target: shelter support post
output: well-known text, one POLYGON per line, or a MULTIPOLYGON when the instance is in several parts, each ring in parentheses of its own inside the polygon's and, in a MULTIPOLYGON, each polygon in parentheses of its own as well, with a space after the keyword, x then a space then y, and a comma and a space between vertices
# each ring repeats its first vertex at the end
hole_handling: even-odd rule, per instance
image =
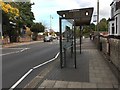
POLYGON ((59 18, 59 24, 60 36, 60 67, 63 68, 62 65, 63 63, 62 58, 63 60, 62 48, 62 25, 61 27, 62 23, 61 22, 62 18, 59 18))
MULTIPOLYGON (((75 69, 76 69, 76 26, 75 26, 75 22, 74 22, 74 65, 75 65, 75 69)), ((75 21, 75 20, 74 20, 75 21)))
POLYGON ((64 51, 64 67, 66 67, 66 49, 64 48, 63 47, 64 51))
MULTIPOLYGON (((73 41, 72 39, 71 49, 71 57, 72 59, 73 51, 73 41)), ((73 31, 72 30, 72 34, 74 34, 74 32, 73 28, 74 30, 74 25, 72 25, 72 29, 73 31)), ((74 35, 72 37, 73 40, 74 36, 74 35)))
POLYGON ((82 30, 81 32, 82 26, 80 24, 80 53, 81 55, 81 50, 82 38, 82 30))

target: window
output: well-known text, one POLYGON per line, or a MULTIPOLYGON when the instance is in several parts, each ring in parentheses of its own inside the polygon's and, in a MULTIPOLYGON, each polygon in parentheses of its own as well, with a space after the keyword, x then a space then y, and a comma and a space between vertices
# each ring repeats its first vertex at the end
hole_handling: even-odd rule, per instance
POLYGON ((112 34, 114 34, 114 22, 112 25, 112 34))
POLYGON ((120 9, 120 1, 118 2, 116 2, 116 10, 120 9))

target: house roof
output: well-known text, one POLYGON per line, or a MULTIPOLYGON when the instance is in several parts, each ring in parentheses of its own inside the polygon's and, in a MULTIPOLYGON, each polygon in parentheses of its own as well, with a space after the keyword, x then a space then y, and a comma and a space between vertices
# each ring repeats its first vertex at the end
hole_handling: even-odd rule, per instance
POLYGON ((68 20, 69 18, 69 20, 71 23, 74 19, 75 23, 76 26, 85 25, 89 25, 90 24, 93 12, 93 8, 94 10, 93 6, 92 8, 87 8, 77 9, 69 10, 57 11, 57 15, 58 14, 63 18, 68 20), (73 20, 71 21, 70 20, 71 18, 73 20))

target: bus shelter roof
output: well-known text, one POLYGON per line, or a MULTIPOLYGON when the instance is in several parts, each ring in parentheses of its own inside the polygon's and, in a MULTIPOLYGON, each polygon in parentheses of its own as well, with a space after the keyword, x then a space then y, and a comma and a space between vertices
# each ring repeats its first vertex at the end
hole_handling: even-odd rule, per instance
POLYGON ((90 24, 93 12, 94 7, 93 9, 93 7, 89 8, 85 8, 79 9, 67 10, 57 11, 57 14, 61 16, 62 18, 67 20, 72 23, 73 23, 73 19, 75 22, 75 26, 85 25, 89 25, 90 24))

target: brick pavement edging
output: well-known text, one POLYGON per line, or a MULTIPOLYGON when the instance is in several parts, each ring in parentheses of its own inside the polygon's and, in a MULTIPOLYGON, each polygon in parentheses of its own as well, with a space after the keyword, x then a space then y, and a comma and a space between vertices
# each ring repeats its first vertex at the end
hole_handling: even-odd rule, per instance
POLYGON ((118 85, 114 85, 106 83, 100 83, 102 84, 98 83, 94 83, 84 82, 76 82, 64 81, 50 80, 44 80, 43 83, 37 88, 116 88, 118 87, 114 87, 118 85))

